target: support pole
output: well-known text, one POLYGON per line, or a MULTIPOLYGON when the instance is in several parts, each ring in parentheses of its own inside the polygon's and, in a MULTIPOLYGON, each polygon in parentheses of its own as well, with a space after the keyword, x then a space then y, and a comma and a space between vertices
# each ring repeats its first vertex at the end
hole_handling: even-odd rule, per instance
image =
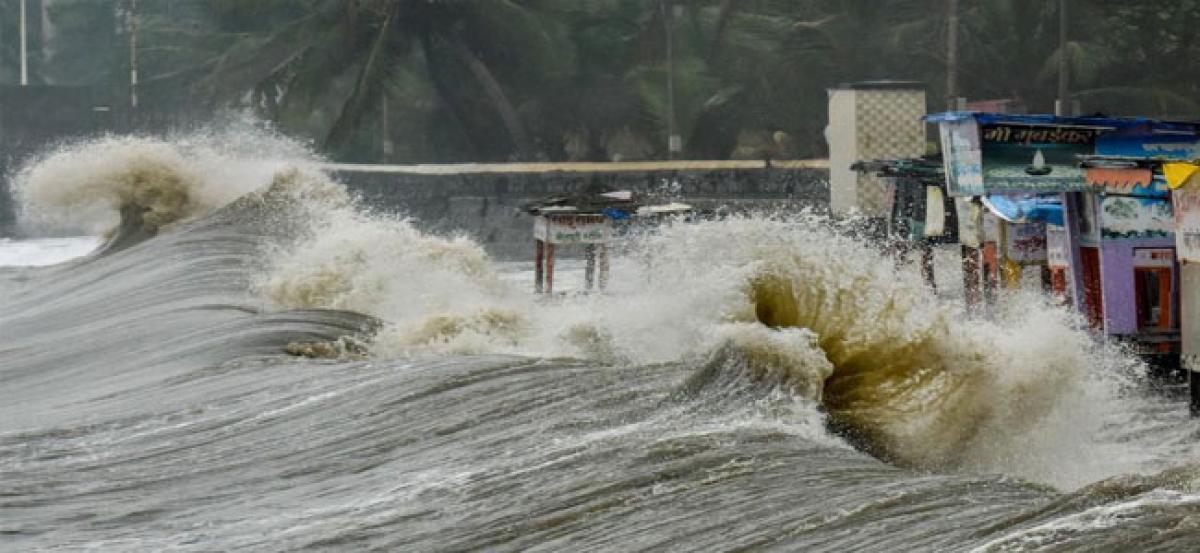
POLYGON ((1059 14, 1059 47, 1058 72, 1056 115, 1061 116, 1074 114, 1069 102, 1069 67, 1067 31, 1069 22, 1068 15, 1068 0, 1058 0, 1059 14))
POLYGON ((544 272, 544 255, 545 251, 544 244, 541 240, 535 238, 535 265, 534 269, 535 283, 535 293, 539 294, 543 293, 544 272))
POLYGON ((20 19, 19 28, 19 33, 20 81, 20 86, 28 86, 28 62, 27 33, 27 0, 20 0, 19 9, 19 15, 20 19))
POLYGON ((139 21, 137 13, 137 0, 129 0, 130 33, 129 42, 130 77, 129 86, 129 94, 131 113, 138 108, 138 43, 139 21))
POLYGON ((927 241, 923 240, 918 243, 918 247, 920 255, 920 266, 922 275, 927 285, 933 290, 937 289, 935 273, 934 256, 932 245, 927 241))
POLYGON ((974 310, 982 303, 982 297, 980 279, 980 249, 964 245, 960 247, 963 278, 964 294, 968 310, 974 310))
POLYGON ((610 266, 609 261, 609 256, 608 245, 604 243, 599 245, 599 286, 600 290, 606 290, 609 280, 609 270, 610 266))
POLYGON ((1081 251, 1081 233, 1080 220, 1082 205, 1080 193, 1065 193, 1060 196, 1064 211, 1064 225, 1067 237, 1068 263, 1068 289, 1072 297, 1073 305, 1079 313, 1087 313, 1087 304, 1084 289, 1083 265, 1081 251))
POLYGON ((1190 412, 1193 417, 1200 416, 1200 376, 1194 367, 1188 367, 1188 373, 1190 396, 1190 403, 1189 401, 1190 412))
POLYGON ((555 246, 552 242, 545 245, 545 294, 553 294, 553 285, 555 254, 555 246))
POLYGON ((585 289, 590 291, 594 288, 596 273, 596 250, 597 246, 594 244, 587 244, 585 247, 585 289))

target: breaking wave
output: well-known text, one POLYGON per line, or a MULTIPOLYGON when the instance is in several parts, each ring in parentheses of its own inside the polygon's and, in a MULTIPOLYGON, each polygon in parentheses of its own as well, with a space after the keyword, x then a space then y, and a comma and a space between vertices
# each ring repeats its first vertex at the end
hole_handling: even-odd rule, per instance
POLYGON ((916 275, 819 216, 801 215, 788 219, 745 218, 677 225, 635 240, 614 263, 614 283, 608 294, 570 294, 542 299, 502 279, 482 249, 465 236, 434 236, 420 232, 410 221, 346 209, 326 212, 303 239, 276 252, 258 287, 273 304, 285 308, 335 308, 367 313, 386 322, 369 347, 376 355, 428 357, 456 354, 507 353, 539 357, 572 357, 636 365, 684 360, 700 367, 686 388, 699 394, 712 385, 784 389, 814 404, 814 416, 827 417, 831 427, 867 452, 901 465, 942 469, 967 467, 1008 472, 1058 483, 1095 474, 1058 469, 1048 459, 1080 457, 1078 441, 1043 435, 1044 455, 1021 453, 1039 461, 1024 465, 1012 455, 1013 449, 1029 450, 1029 436, 1057 416, 1078 429, 1097 417, 1094 402, 1107 403, 1121 385, 1096 375, 1120 374, 1135 361, 1113 348, 1101 347, 1072 316, 1032 294, 1010 297, 1008 311, 992 321, 972 317, 930 291, 916 275))
POLYGON ((172 137, 108 136, 65 143, 23 163, 11 177, 21 225, 34 234, 68 231, 108 237, 107 249, 128 247, 176 224, 203 215, 269 183, 276 173, 288 167, 314 167, 317 159, 297 143, 246 121, 172 137))
POLYGON ((26 229, 82 228, 109 235, 108 247, 77 264, 4 270, 0 314, 0 493, 6 513, 0 535, 34 548, 68 543, 135 549, 264 547, 265 538, 295 546, 413 549, 586 545, 685 543, 699 549, 780 546, 885 550, 901 535, 916 549, 969 544, 992 550, 1075 544, 1186 543, 1196 510, 1195 441, 1180 404, 1145 398, 1132 357, 1091 337, 1077 318, 1033 293, 1013 293, 986 319, 926 288, 917 271, 862 243, 852 228, 809 213, 674 224, 630 236, 615 254, 607 292, 531 295, 527 267, 494 261, 470 236, 424 233, 418 221, 372 212, 316 166, 317 157, 268 131, 235 129, 166 139, 110 137, 67 145, 23 166, 16 187, 26 229))

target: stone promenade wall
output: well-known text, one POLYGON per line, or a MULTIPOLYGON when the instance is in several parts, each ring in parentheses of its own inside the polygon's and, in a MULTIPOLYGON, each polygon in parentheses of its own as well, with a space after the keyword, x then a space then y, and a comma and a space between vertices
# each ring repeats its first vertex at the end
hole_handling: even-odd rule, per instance
POLYGON ((466 231, 486 247, 492 255, 505 259, 522 259, 532 256, 532 219, 520 210, 528 202, 549 196, 586 192, 628 189, 656 201, 680 201, 711 212, 784 211, 829 205, 828 170, 821 162, 774 162, 769 167, 762 161, 598 163, 578 164, 512 164, 440 166, 393 166, 329 165, 334 175, 375 209, 412 216, 423 229, 438 232, 466 231))

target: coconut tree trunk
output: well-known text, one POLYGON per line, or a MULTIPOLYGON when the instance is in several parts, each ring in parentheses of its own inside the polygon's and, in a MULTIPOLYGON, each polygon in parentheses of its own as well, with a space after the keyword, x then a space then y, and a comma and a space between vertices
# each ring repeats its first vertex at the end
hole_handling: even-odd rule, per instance
POLYGON ((729 22, 734 16, 737 10, 739 0, 721 0, 718 16, 714 33, 710 47, 708 58, 709 63, 714 63, 718 61, 725 33, 728 28, 729 22))

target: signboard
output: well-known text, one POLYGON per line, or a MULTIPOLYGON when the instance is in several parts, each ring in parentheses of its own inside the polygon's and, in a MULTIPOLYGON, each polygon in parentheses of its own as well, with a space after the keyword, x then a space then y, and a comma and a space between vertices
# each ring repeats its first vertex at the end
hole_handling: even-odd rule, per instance
POLYGON ((1176 241, 1176 248, 1179 259, 1184 262, 1200 262, 1200 187, 1192 186, 1187 186, 1172 191, 1172 200, 1174 207, 1174 226, 1176 241))
POLYGON ((1061 226, 1049 224, 1046 227, 1046 244, 1047 262, 1050 267, 1055 268, 1061 268, 1065 269, 1069 267, 1070 261, 1066 229, 1061 226))
POLYGON ((977 196, 984 194, 984 185, 982 169, 982 155, 980 145, 980 135, 978 123, 972 119, 967 120, 944 122, 939 127, 948 191, 951 196, 977 196))
POLYGON ((1006 252, 1009 259, 1022 264, 1040 263, 1047 260, 1047 245, 1046 226, 1042 223, 1033 223, 1013 224, 1009 223, 1006 229, 1006 252))
POLYGON ((1137 268, 1173 268, 1175 259, 1175 252, 1173 248, 1134 248, 1133 266, 1137 268))
POLYGON ((1200 158, 1200 143, 1194 135, 1185 133, 1177 134, 1160 133, 1152 134, 1114 134, 1099 137, 1096 144, 1096 151, 1097 155, 1143 158, 1159 158, 1188 160, 1200 158))
POLYGON ((1093 154, 1100 129, 1077 127, 1058 127, 994 124, 981 127, 983 183, 989 193, 1006 192, 1060 192, 1084 190, 1087 186, 1083 169, 1079 167, 1077 155, 1093 154))
POLYGON ((1090 188, 1076 156, 1094 154, 1097 138, 1107 129, 1076 126, 1045 126, 991 123, 981 125, 974 119, 943 121, 939 127, 949 194, 953 196, 975 196, 998 193, 1031 192, 1037 193, 1082 191, 1090 188))
POLYGON ((612 234, 612 222, 608 217, 601 215, 570 215, 564 214, 539 216, 534 219, 534 238, 550 244, 587 244, 606 243, 610 241, 612 234))
POLYGON ((1156 199, 1110 195, 1100 198, 1101 209, 1100 218, 1101 236, 1105 239, 1141 239, 1170 237, 1174 229, 1174 222, 1171 203, 1168 199, 1156 199))

